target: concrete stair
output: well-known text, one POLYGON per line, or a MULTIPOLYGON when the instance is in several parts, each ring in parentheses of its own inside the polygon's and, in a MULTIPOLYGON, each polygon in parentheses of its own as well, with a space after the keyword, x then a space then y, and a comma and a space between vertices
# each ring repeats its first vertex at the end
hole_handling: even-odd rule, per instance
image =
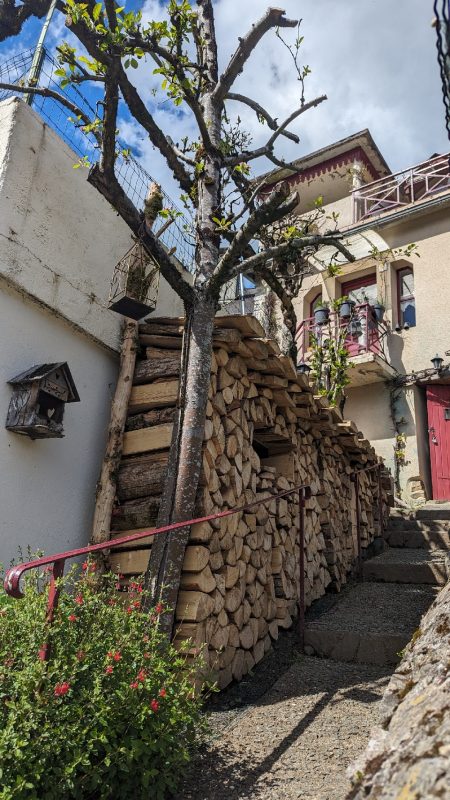
POLYGON ((339 661, 383 665, 394 664, 399 661, 401 652, 419 627, 421 618, 433 601, 439 589, 450 578, 450 508, 427 507, 414 512, 392 511, 385 537, 387 549, 363 562, 363 582, 347 586, 342 593, 331 599, 318 601, 308 612, 305 636, 305 652, 339 661))
POLYGON ((383 582, 421 584, 430 584, 440 586, 444 585, 449 577, 449 564, 448 551, 435 549, 430 550, 404 547, 400 548, 390 548, 381 554, 363 563, 363 576, 365 580, 383 582))
POLYGON ((315 618, 309 618, 305 634, 305 652, 339 661, 384 665, 397 663, 400 658, 399 654, 419 627, 420 619, 433 601, 438 590, 434 587, 425 585, 397 584, 367 582, 347 587, 337 598, 334 606, 315 618))

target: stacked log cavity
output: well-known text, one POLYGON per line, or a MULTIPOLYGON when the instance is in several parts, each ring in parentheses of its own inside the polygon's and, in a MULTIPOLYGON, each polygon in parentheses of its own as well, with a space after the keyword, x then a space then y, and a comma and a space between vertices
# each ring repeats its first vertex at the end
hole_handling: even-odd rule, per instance
MULTIPOLYGON (((186 554, 176 611, 177 625, 176 641, 190 639, 193 652, 206 645, 206 659, 217 675, 220 687, 240 678, 262 659, 281 629, 290 627, 296 612, 299 594, 299 509, 297 493, 262 505, 261 499, 304 483, 311 487, 312 495, 305 508, 305 583, 307 604, 323 595, 327 587, 340 590, 356 558, 354 487, 349 476, 357 468, 377 461, 373 450, 351 422, 343 422, 337 410, 329 408, 323 398, 314 396, 304 376, 298 376, 290 359, 280 355, 276 342, 266 340, 259 322, 250 317, 221 317, 216 320, 211 376, 204 437, 203 466, 195 513, 200 516, 257 503, 254 507, 219 520, 193 525, 186 554)), ((163 486, 177 395, 180 364, 182 320, 159 319, 140 325, 141 358, 137 361, 118 483, 112 536, 154 525, 163 486)), ((378 503, 372 479, 365 476, 360 479, 363 543, 366 547, 377 532, 378 503)), ((149 538, 133 549, 113 554, 112 565, 126 576, 146 570, 151 542, 149 538)))

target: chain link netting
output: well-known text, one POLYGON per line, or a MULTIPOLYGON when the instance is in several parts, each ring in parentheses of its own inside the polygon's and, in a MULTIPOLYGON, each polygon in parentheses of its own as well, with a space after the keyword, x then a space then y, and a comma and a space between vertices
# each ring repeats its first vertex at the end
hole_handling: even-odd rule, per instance
MULTIPOLYGON (((67 109, 52 98, 35 95, 33 101, 33 108, 81 159, 85 159, 90 163, 95 163, 98 159, 98 146, 92 134, 83 132, 72 119, 67 109)), ((162 243, 188 271, 194 271, 194 241, 192 233, 192 220, 178 208, 171 198, 162 190, 164 207, 170 210, 174 216, 174 221, 161 235, 162 243)), ((117 177, 128 197, 138 209, 142 210, 149 185, 155 180, 134 156, 118 152, 115 168, 117 177)), ((90 102, 77 86, 70 84, 62 88, 55 72, 60 66, 46 50, 44 50, 39 82, 39 87, 52 89, 64 95, 70 100, 92 120, 97 116, 96 111, 90 102)), ((25 85, 31 66, 34 50, 31 48, 9 58, 0 64, 0 82, 21 85, 25 85)), ((0 101, 14 95, 13 90, 2 89, 0 93, 0 101)), ((165 224, 166 220, 158 217, 153 229, 155 233, 165 224)), ((126 144, 118 142, 119 149, 128 150, 126 144)))

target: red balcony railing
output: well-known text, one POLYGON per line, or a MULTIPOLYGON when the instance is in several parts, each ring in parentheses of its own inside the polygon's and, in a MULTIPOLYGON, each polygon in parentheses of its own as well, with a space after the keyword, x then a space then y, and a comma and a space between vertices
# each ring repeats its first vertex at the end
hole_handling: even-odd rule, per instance
POLYGON ((335 340, 340 336, 350 355, 355 356, 372 353, 379 355, 387 361, 384 348, 388 327, 384 321, 378 321, 371 305, 366 303, 355 305, 351 318, 345 319, 341 318, 339 311, 330 310, 328 320, 323 324, 318 324, 314 316, 303 320, 298 327, 296 337, 299 356, 301 361, 308 361, 314 340, 321 346, 326 340, 331 338, 335 340))
POLYGON ((450 172, 449 161, 450 153, 433 158, 400 172, 394 173, 379 180, 365 185, 352 191, 353 213, 353 223, 377 216, 429 198, 439 193, 450 191, 450 172))

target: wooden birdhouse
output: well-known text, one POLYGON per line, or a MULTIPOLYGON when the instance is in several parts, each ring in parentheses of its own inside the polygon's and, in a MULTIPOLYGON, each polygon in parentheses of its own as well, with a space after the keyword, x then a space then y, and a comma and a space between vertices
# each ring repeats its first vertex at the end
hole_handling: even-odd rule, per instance
POLYGON ((60 438, 64 436, 62 422, 66 403, 80 401, 69 367, 66 362, 36 365, 8 381, 13 388, 13 393, 10 403, 6 423, 6 429, 29 437, 33 439, 42 438, 60 438))
POLYGON ((122 315, 137 320, 155 309, 157 300, 159 284, 159 265, 146 251, 141 242, 138 239, 135 243, 115 267, 111 284, 108 307, 122 315))

